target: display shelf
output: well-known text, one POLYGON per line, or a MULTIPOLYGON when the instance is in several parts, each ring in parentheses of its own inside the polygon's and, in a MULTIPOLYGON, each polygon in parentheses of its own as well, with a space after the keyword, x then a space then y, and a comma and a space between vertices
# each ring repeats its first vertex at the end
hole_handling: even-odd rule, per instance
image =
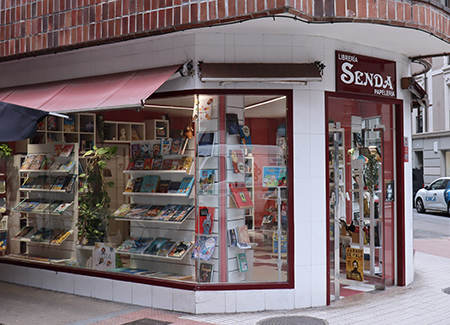
POLYGON ((187 198, 193 198, 190 194, 190 196, 185 195, 187 194, 179 193, 151 193, 133 192, 123 192, 122 194, 126 196, 133 196, 140 197, 138 196, 145 197, 168 197, 187 198))
POLYGON ((167 138, 169 135, 169 121, 167 120, 163 120, 153 119, 151 120, 144 120, 146 133, 146 140, 152 140, 156 139, 167 138))
POLYGON ((103 126, 104 130, 104 142, 106 143, 110 142, 121 143, 129 143, 133 141, 145 140, 145 123, 132 122, 114 121, 105 121, 103 126))

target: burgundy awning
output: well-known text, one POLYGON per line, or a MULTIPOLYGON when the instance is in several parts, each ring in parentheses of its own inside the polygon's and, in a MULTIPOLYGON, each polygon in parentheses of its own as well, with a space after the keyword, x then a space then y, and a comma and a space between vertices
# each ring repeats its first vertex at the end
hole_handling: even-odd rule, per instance
POLYGON ((146 99, 160 87, 165 82, 180 68, 181 64, 172 66, 105 75, 23 86, 0 89, 0 101, 38 109, 50 112, 73 112, 83 110, 128 108, 141 106, 141 101, 146 99))

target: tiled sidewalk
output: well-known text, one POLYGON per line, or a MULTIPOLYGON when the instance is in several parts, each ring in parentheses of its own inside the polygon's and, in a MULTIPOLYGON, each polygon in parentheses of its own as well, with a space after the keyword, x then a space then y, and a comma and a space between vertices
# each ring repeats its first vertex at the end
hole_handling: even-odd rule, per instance
POLYGON ((6 324, 87 325, 112 325, 127 324, 144 318, 156 321, 139 324, 172 324, 176 325, 227 324, 252 325, 270 317, 295 316, 307 316, 323 319, 331 325, 365 324, 397 324, 404 325, 450 324, 450 295, 443 292, 445 288, 450 287, 450 257, 445 257, 450 250, 450 239, 415 240, 415 266, 416 274, 414 283, 407 287, 395 287, 380 291, 361 294, 342 299, 330 306, 295 310, 231 314, 192 315, 104 301, 34 288, 0 282, 0 298, 2 302, 2 311, 0 315, 0 323, 6 324))

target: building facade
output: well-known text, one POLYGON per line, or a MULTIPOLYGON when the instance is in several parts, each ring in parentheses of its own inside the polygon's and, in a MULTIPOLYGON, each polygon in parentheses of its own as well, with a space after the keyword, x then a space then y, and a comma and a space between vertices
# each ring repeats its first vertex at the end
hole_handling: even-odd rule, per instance
POLYGON ((0 101, 63 114, 40 125, 34 138, 10 144, 16 154, 7 171, 4 215, 8 215, 7 246, 0 260, 0 275, 5 281, 98 298, 193 313, 235 312, 324 306, 346 295, 345 285, 364 281, 374 289, 409 284, 414 280, 411 199, 412 139, 412 94, 401 86, 401 78, 411 78, 416 65, 410 59, 444 52, 449 39, 448 8, 438 3, 381 1, 377 2, 237 1, 95 1, 5 1, 0 8, 0 101), (116 157, 106 164, 116 186, 108 191, 111 198, 108 223, 95 230, 107 232, 95 246, 88 241, 77 222, 83 215, 83 186, 62 193, 36 184, 30 189, 27 179, 57 176, 59 171, 23 165, 27 157, 45 156, 65 164, 60 154, 67 144, 75 166, 69 174, 83 175, 90 162, 81 156, 95 146, 117 147, 116 157), (179 184, 175 193, 128 188, 130 181, 141 182, 148 176, 179 184), (72 231, 65 241, 40 240, 34 231, 44 229, 72 231), (28 207, 34 200, 38 204, 62 201, 72 207, 57 214, 28 207), (172 205, 188 207, 189 212, 178 220, 150 211, 172 205), (186 169, 168 167, 152 168, 157 162, 181 164, 189 156, 193 164, 186 169), (187 193, 179 192, 185 177, 192 182, 187 193), (18 234, 25 227, 34 228, 29 238, 18 234), (152 169, 135 167, 151 158, 152 169), (155 245, 157 239, 168 245, 166 251, 155 245), (185 148, 172 147, 179 139, 185 148), (170 150, 160 155, 165 145, 170 150))

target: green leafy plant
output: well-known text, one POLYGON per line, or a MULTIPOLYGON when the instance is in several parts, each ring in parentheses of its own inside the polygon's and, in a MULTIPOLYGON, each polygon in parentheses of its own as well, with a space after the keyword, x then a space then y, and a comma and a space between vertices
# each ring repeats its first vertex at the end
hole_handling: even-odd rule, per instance
POLYGON ((13 151, 9 146, 7 143, 1 143, 0 146, 0 158, 6 158, 11 157, 13 151))
POLYGON ((365 177, 365 184, 367 187, 368 192, 372 195, 374 191, 378 184, 379 172, 377 162, 376 155, 372 154, 370 154, 366 155, 367 160, 368 159, 364 173, 365 177))
POLYGON ((107 187, 114 187, 114 182, 106 180, 104 173, 107 161, 111 159, 117 152, 117 146, 100 148, 94 146, 93 149, 86 152, 83 157, 87 157, 86 169, 84 174, 79 175, 80 179, 84 179, 84 184, 80 190, 78 221, 77 222, 79 243, 83 245, 96 241, 103 241, 106 230, 107 222, 110 216, 109 208, 111 200, 107 191, 107 187))

